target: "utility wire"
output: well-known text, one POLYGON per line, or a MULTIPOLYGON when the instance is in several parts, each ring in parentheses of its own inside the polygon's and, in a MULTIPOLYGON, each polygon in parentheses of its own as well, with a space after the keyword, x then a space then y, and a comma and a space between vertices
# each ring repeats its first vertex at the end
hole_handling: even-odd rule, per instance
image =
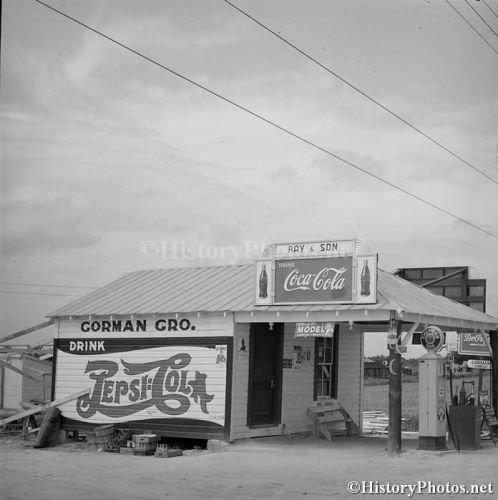
POLYGON ((38 3, 83 27, 93 32, 132 53, 180 78, 216 97, 249 114, 297 139, 359 171, 393 188, 394 189, 439 211, 496 239, 498 239, 497 235, 432 203, 381 177, 351 162, 299 135, 245 107, 185 76, 118 41, 51 6, 39 0, 34 0, 38 3))
POLYGON ((457 13, 457 14, 481 39, 497 54, 498 54, 498 52, 483 36, 456 8, 447 0, 444 1, 457 13))
POLYGON ((493 14, 497 17, 498 17, 498 14, 495 12, 494 11, 489 5, 486 1, 487 0, 483 0, 483 2, 493 14))
POLYGON ((479 13, 468 1, 469 0, 465 0, 465 2, 475 13, 484 23, 493 33, 497 38, 498 36, 498 34, 487 22, 479 13))
POLYGON ((91 289, 95 289, 98 287, 81 286, 59 285, 51 284, 53 285, 45 284, 21 283, 17 282, 6 282, 0 281, 0 285, 4 285, 25 286, 35 287, 66 288, 78 288, 91 289))
POLYGON ((0 289, 0 293, 10 294, 25 295, 37 295, 48 296, 57 296, 78 297, 82 297, 82 295, 70 294, 64 294, 46 293, 26 292, 7 291, 1 290, 0 289))
POLYGON ((489 180, 498 185, 497 181, 483 171, 478 168, 424 132, 377 100, 372 97, 358 87, 347 80, 292 43, 270 28, 230 1, 224 0, 226 3, 245 16, 289 46, 330 74, 338 79, 363 96, 403 123, 463 163, 489 180))

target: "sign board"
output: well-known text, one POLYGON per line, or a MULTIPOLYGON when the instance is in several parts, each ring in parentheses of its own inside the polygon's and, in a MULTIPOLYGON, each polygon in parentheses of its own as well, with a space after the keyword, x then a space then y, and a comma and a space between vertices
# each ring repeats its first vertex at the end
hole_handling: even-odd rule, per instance
POLYGON ((363 255, 357 256, 356 288, 356 298, 355 302, 363 304, 372 303, 376 303, 377 299, 377 276, 378 256, 376 255, 363 255))
POLYGON ((468 369, 469 368, 479 369, 486 370, 491 370, 491 362, 492 361, 488 360, 470 359, 466 361, 468 369))
POLYGON ((290 243, 275 244, 275 254, 276 258, 292 258, 315 257, 337 256, 344 255, 353 255, 355 251, 356 239, 349 240, 326 240, 310 242, 290 243))
POLYGON ((320 337, 333 337, 335 323, 325 322, 303 322, 295 324, 295 338, 320 337))
POLYGON ((488 347, 488 344, 479 332, 460 332, 458 338, 458 342, 457 349, 459 354, 462 354, 476 356, 482 356, 491 357, 490 351, 488 347))
POLYGON ((491 405, 487 405, 483 407, 483 417, 488 427, 493 426, 498 426, 498 421, 495 414, 493 407, 491 405))
POLYGON ((427 326, 422 332, 420 337, 420 341, 423 347, 428 351, 435 352, 442 348, 445 340, 444 334, 440 328, 435 326, 427 326))
POLYGON ((273 262, 270 260, 262 260, 256 261, 255 280, 255 305, 272 305, 273 281, 273 273, 272 266, 273 262))
POLYGON ((143 339, 140 344, 127 342, 122 339, 104 339, 104 352, 96 353, 90 350, 76 352, 71 350, 71 339, 59 339, 56 343, 57 366, 56 370, 55 391, 56 398, 64 398, 77 390, 90 387, 90 393, 60 406, 63 416, 75 420, 96 424, 124 422, 157 419, 192 419, 224 426, 227 371, 227 344, 199 345, 158 345, 158 339, 143 339))
POLYGON ((326 303, 353 303, 353 256, 333 257, 302 259, 281 259, 275 261, 275 289, 274 304, 283 304, 326 303))

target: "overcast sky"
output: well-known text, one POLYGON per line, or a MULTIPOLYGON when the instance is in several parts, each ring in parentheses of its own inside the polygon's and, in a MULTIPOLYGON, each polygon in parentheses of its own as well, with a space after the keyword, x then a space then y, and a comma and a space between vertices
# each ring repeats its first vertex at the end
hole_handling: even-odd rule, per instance
MULTIPOLYGON (((231 252, 218 250, 216 259, 182 258, 181 248, 255 247, 278 241, 360 237, 379 255, 380 266, 388 271, 407 266, 469 265, 488 280, 488 313, 498 315, 498 240, 419 202, 264 123, 100 37, 31 0, 3 1, 1 58, 2 168, 2 282, 98 287, 130 271, 146 268, 240 262, 231 252), (166 256, 154 251, 167 246, 166 256)), ((47 0, 50 4, 170 68, 409 191, 493 233, 498 235, 498 186, 411 130, 220 0, 109 0, 47 0)), ((498 180, 498 56, 443 1, 236 0, 236 4, 493 178, 498 180)), ((45 315, 89 289, 27 287, 2 284, 0 290, 24 294, 2 293, 2 335, 44 320, 45 315)), ((462 0, 453 3, 498 51, 498 39, 462 0)), ((497 32, 498 19, 481 1, 471 3, 497 32)), ((260 250, 244 253, 245 258, 258 258, 260 250)), ((486 1, 498 14, 498 0, 486 1)))

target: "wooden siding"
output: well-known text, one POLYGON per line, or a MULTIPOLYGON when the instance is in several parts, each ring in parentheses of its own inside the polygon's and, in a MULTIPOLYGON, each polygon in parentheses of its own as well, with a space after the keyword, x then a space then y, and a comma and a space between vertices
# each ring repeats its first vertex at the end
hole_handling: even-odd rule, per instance
POLYGON ((58 319, 55 334, 55 338, 77 338, 84 339, 109 337, 110 338, 139 338, 148 337, 171 338, 181 338, 188 337, 192 338, 205 337, 225 337, 233 335, 233 318, 231 314, 224 315, 219 313, 211 314, 204 313, 199 315, 191 314, 176 314, 141 317, 137 316, 132 319, 129 315, 125 317, 119 316, 95 317, 90 318, 58 319), (127 320, 133 328, 137 327, 138 322, 145 325, 145 331, 124 331, 127 320), (113 331, 113 322, 121 322, 121 331, 113 331), (93 332, 91 327, 94 322, 96 327, 100 325, 101 329, 93 332), (101 330, 103 325, 107 327, 110 323, 110 332, 101 330), (191 324, 187 329, 183 330, 181 326, 191 324), (189 323, 180 323, 185 320, 189 323), (157 323, 160 329, 156 328, 157 323))
MULTIPOLYGON (((3 376, 1 388, 2 388, 2 396, 0 400, 4 409, 21 409, 20 404, 22 400, 22 376, 10 369, 4 367, 3 372, 3 376)), ((22 369, 22 360, 18 357, 3 358, 13 366, 18 369, 22 369)))
POLYGON ((121 333, 94 333, 92 338, 78 336, 81 320, 77 321, 76 326, 64 321, 59 326, 60 337, 55 340, 56 367, 54 398, 62 398, 90 386, 90 395, 62 405, 63 425, 66 429, 83 429, 89 426, 111 423, 137 431, 147 431, 174 437, 217 438, 228 438, 228 430, 230 423, 230 410, 231 380, 226 376, 231 373, 232 347, 232 332, 231 317, 226 318, 220 317, 215 322, 204 319, 202 325, 216 325, 216 335, 208 338, 205 327, 199 329, 205 335, 181 338, 166 335, 148 337, 146 332, 142 332, 140 339, 129 336, 121 337, 121 333), (225 338, 219 335, 224 324, 225 338))
MULTIPOLYGON (((230 440, 308 431, 313 428, 306 409, 314 405, 313 396, 315 342, 314 338, 294 338, 295 323, 286 323, 284 327, 284 338, 283 359, 293 359, 295 346, 300 346, 305 356, 305 362, 300 369, 283 368, 282 416, 280 425, 271 427, 251 428, 247 427, 247 411, 249 359, 248 346, 243 353, 239 351, 243 339, 245 346, 249 345, 250 323, 236 323, 234 334, 233 375, 232 394, 232 422, 230 436, 230 440), (308 351, 310 359, 306 359, 308 351)), ((361 331, 355 327, 351 332, 348 325, 341 325, 339 336, 338 375, 338 398, 357 424, 361 423, 361 393, 362 381, 361 377, 362 349, 363 344, 361 331)))
POLYGON ((363 335, 361 329, 355 325, 351 331, 348 324, 340 324, 339 331, 339 350, 338 373, 338 399, 356 423, 360 425, 362 419, 360 418, 361 414, 363 355, 363 335))
POLYGON ((30 402, 36 402, 49 401, 51 395, 52 373, 52 362, 44 361, 28 358, 23 358, 23 371, 39 380, 40 383, 28 377, 23 377, 22 388, 23 401, 30 402))

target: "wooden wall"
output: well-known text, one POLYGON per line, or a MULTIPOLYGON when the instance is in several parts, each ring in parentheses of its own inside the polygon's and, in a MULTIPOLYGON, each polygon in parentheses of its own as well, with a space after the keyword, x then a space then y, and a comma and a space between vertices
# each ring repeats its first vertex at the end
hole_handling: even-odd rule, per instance
POLYGON ((356 423, 361 427, 363 372, 363 335, 360 328, 354 326, 352 330, 349 329, 349 325, 341 324, 339 328, 339 358, 338 381, 338 399, 348 412, 356 423))
MULTIPOLYGON (((305 355, 310 351, 310 359, 305 361, 300 369, 283 368, 282 407, 281 425, 276 426, 250 429, 247 425, 247 410, 249 363, 249 339, 250 323, 235 323, 234 335, 231 440, 260 436, 284 434, 311 430, 311 423, 306 413, 307 408, 313 405, 314 361, 314 346, 315 342, 313 338, 294 339, 295 323, 285 323, 284 336, 283 359, 293 359, 294 346, 301 346, 305 355), (244 352, 240 350, 242 339, 246 348, 244 352)), ((338 398, 358 425, 360 425, 361 405, 363 350, 362 333, 357 327, 351 331, 347 325, 340 328, 339 341, 338 384, 338 398)))
MULTIPOLYGON (((22 376, 8 368, 3 368, 1 386, 2 393, 0 399, 1 404, 2 402, 2 408, 7 409, 21 409, 20 404, 22 400, 22 376)), ((9 357, 4 359, 13 366, 18 369, 22 369, 22 362, 20 357, 9 357)))

